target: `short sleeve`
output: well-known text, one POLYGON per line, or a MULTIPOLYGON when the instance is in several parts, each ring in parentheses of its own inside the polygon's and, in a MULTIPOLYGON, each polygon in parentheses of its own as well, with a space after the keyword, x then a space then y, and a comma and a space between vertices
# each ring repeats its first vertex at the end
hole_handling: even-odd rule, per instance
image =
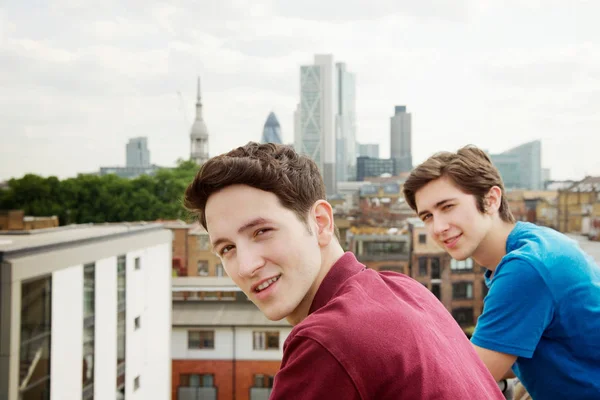
POLYGON ((353 400, 360 398, 352 379, 334 356, 320 344, 310 338, 296 337, 288 344, 280 370, 275 377, 273 389, 269 400, 295 400, 332 399, 336 398, 353 400))
POLYGON ((483 313, 479 318, 471 342, 479 347, 520 357, 531 358, 544 332, 551 322, 554 314, 554 301, 550 290, 540 274, 535 268, 525 261, 515 259, 505 262, 494 278, 490 289, 484 301, 484 308, 483 313))

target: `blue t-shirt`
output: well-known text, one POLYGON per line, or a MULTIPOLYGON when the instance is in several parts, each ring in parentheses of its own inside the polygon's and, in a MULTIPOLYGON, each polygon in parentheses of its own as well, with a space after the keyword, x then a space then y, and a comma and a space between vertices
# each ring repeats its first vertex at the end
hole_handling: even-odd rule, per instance
POLYGON ((589 255, 583 252, 575 241, 551 229, 524 222, 518 222, 506 241, 506 252, 491 278, 491 271, 486 271, 486 281, 489 291, 484 301, 484 310, 478 321, 472 340, 475 345, 487 349, 517 356, 513 370, 534 399, 600 399, 600 268, 589 255))

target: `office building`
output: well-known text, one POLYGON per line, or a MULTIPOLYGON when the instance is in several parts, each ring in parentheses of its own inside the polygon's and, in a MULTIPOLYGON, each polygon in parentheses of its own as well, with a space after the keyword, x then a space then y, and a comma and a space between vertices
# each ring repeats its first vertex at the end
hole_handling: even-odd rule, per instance
POLYGON ((264 125, 261 139, 261 143, 267 143, 282 144, 281 129, 280 125, 276 116, 272 111, 268 116, 268 117, 264 125))
POLYGON ((379 144, 358 144, 358 157, 362 157, 379 158, 379 144))
POLYGON ((171 389, 170 349, 171 293, 170 289, 171 233, 157 224, 106 224, 102 225, 77 225, 11 234, 3 231, 0 236, 0 398, 10 400, 67 399, 168 399, 171 389))
POLYGON ((365 157, 357 157, 357 168, 356 181, 364 181, 368 177, 379 177, 384 174, 394 175, 396 168, 396 164, 394 159, 384 159, 365 157))
POLYGON ((148 141, 146 137, 138 137, 136 138, 131 138, 126 146, 126 167, 134 167, 141 168, 150 167, 150 152, 148 148, 148 141))
POLYGON ((396 163, 396 170, 394 175, 398 175, 403 172, 409 172, 413 169, 412 162, 412 115, 406 111, 406 106, 395 106, 395 113, 390 120, 390 158, 394 159, 396 163))
POLYGON ((315 161, 321 171, 328 194, 336 194, 336 114, 338 110, 338 98, 336 74, 338 68, 333 64, 333 55, 315 55, 314 64, 300 67, 300 103, 295 115, 295 136, 294 140, 296 151, 309 156, 315 161))
POLYGON ((355 75, 347 71, 346 63, 337 63, 336 67, 337 89, 337 108, 335 124, 336 132, 336 177, 337 181, 354 181, 356 177, 356 159, 357 155, 356 134, 356 88, 355 75))
POLYGON ((543 190, 543 182, 541 162, 541 140, 536 140, 521 145, 506 151, 499 154, 490 155, 490 157, 500 172, 506 188, 511 189, 543 190))

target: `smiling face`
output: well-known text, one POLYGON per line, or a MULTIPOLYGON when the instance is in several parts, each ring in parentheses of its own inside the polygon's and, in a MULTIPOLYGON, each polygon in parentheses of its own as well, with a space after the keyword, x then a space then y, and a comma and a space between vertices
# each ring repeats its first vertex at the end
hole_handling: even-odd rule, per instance
POLYGON ((418 215, 424 222, 429 235, 456 260, 464 260, 483 250, 480 247, 492 227, 493 219, 490 214, 482 213, 478 210, 475 197, 462 191, 448 178, 443 177, 430 182, 416 192, 415 199, 418 215))
POLYGON ((244 185, 231 185, 211 195, 206 203, 206 219, 208 232, 215 252, 221 257, 224 268, 235 283, 262 312, 269 320, 278 320, 286 318, 293 323, 305 317, 319 285, 318 279, 321 268, 322 260, 319 242, 315 234, 317 227, 309 211, 309 221, 310 233, 306 223, 302 222, 293 211, 283 207, 275 194, 244 185))

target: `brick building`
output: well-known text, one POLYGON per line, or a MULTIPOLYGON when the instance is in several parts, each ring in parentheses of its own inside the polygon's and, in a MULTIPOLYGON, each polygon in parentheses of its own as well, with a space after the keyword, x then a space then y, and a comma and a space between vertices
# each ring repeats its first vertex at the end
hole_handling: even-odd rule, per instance
POLYGON ((23 210, 0 210, 0 231, 4 230, 7 231, 26 231, 38 229, 54 228, 59 226, 59 220, 57 216, 39 217, 25 216, 23 210))
POLYGON ((559 191, 558 200, 558 230, 565 233, 578 233, 586 235, 590 234, 593 229, 600 201, 600 177, 587 177, 584 179, 575 183, 567 189, 559 191))
POLYGON ((410 218, 409 223, 412 239, 411 270, 411 277, 423 284, 440 300, 461 326, 465 328, 474 326, 483 309, 483 299, 487 293, 487 288, 484 282, 483 269, 471 259, 459 261, 453 259, 432 240, 428 237, 423 222, 416 218, 410 218))
POLYGON ((379 271, 388 270, 410 275, 409 267, 410 261, 410 237, 405 231, 401 231, 396 228, 383 228, 363 227, 351 229, 352 234, 350 242, 350 249, 356 256, 359 261, 368 267, 379 271))
POLYGON ((270 322, 228 277, 188 277, 186 278, 174 278, 172 283, 173 297, 172 326, 172 400, 203 400, 207 399, 222 400, 268 400, 275 375, 279 369, 283 351, 283 343, 293 328, 285 321, 270 322))
POLYGON ((173 276, 227 276, 219 258, 211 249, 209 236, 205 229, 198 223, 188 224, 182 221, 170 221, 163 222, 164 226, 173 232, 173 276))

